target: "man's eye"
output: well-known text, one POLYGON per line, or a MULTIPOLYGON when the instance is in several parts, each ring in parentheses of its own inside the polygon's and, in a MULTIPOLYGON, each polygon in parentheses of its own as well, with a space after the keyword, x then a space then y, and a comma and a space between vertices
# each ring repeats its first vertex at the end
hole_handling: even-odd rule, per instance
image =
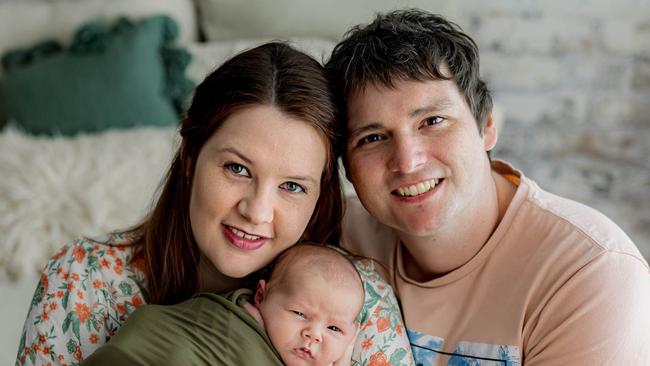
POLYGON ((224 165, 225 169, 226 169, 233 173, 237 175, 249 177, 250 175, 247 168, 240 164, 236 163, 227 163, 224 165))
POLYGON ((357 146, 361 146, 363 145, 373 143, 382 140, 382 137, 378 134, 371 134, 364 137, 358 141, 357 146))
POLYGON ((279 186, 281 188, 293 193, 301 193, 306 192, 305 188, 298 184, 294 182, 286 182, 279 186))
POLYGON ((336 332, 342 332, 342 331, 339 327, 332 325, 327 327, 329 328, 328 329, 333 331, 336 332))
POLYGON ((439 116, 431 116, 433 117, 426 118, 422 123, 422 125, 426 126, 430 126, 435 125, 440 123, 445 119, 439 116))

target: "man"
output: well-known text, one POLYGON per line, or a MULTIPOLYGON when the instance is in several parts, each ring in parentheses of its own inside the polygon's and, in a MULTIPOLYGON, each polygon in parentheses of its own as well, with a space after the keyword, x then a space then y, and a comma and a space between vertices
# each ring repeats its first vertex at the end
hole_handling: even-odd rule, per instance
POLYGON ((650 273, 648 265, 627 235, 615 224, 595 210, 547 192, 505 162, 490 160, 489 153, 498 140, 490 93, 479 77, 479 58, 476 43, 456 25, 438 16, 416 10, 406 10, 380 15, 369 25, 352 29, 336 47, 327 66, 344 99, 346 144, 343 155, 347 173, 361 201, 350 199, 344 224, 344 246, 356 253, 373 257, 383 263, 400 299, 416 362, 425 365, 537 365, 650 364, 650 273))

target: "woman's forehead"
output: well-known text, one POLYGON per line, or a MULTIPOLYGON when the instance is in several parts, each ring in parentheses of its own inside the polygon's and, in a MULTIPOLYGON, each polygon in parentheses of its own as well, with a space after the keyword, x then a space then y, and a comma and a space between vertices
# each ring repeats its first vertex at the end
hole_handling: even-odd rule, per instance
POLYGON ((292 117, 271 106, 260 105, 245 108, 234 113, 225 120, 222 125, 206 143, 205 147, 213 153, 220 152, 231 152, 236 151, 249 160, 251 164, 273 166, 278 170, 292 174, 305 174, 305 171, 311 171, 319 177, 324 166, 327 154, 325 137, 309 122, 292 117))

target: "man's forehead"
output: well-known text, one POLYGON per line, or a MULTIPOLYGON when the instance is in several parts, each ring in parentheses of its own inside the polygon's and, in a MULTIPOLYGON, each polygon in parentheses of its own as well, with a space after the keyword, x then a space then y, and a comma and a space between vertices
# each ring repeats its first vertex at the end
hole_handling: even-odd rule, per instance
POLYGON ((403 117, 416 117, 431 112, 445 111, 455 107, 459 103, 463 103, 464 99, 460 93, 460 91, 453 80, 429 80, 425 81, 405 80, 396 83, 392 86, 369 84, 364 88, 349 94, 347 101, 347 124, 348 130, 352 129, 363 128, 370 124, 381 123, 382 119, 398 116, 403 117))

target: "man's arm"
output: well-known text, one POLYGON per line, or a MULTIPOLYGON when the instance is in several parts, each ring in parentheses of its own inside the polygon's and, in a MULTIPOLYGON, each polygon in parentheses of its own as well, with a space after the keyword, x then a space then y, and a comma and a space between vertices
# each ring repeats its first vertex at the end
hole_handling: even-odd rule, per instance
POLYGON ((642 365, 650 365, 650 354, 648 350, 650 342, 650 273, 646 264, 638 258, 624 253, 606 252, 593 260, 578 271, 554 294, 550 298, 537 318, 536 324, 525 331, 524 337, 524 364, 528 366, 539 365, 642 365))

